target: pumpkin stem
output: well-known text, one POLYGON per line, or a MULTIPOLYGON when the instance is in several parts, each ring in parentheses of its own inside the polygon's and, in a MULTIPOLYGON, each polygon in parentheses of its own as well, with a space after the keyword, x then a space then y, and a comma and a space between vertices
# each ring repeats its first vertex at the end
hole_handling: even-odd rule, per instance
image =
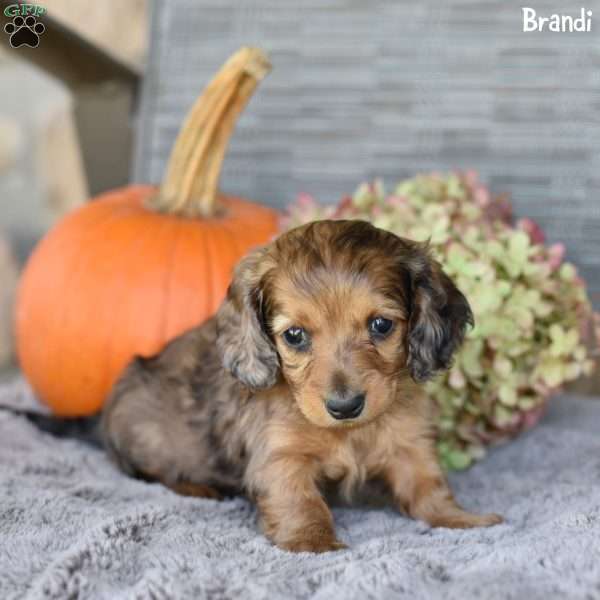
POLYGON ((260 81, 269 72, 271 65, 265 53, 257 48, 243 47, 230 57, 206 88, 191 109, 182 127, 172 150, 164 179, 159 192, 149 200, 150 209, 190 217, 200 216, 209 217, 217 213, 218 182, 225 151, 236 121, 260 81))

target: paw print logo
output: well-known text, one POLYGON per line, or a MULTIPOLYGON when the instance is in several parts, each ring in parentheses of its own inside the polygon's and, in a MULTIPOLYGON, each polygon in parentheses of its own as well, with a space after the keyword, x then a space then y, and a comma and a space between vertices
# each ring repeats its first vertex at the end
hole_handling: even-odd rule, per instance
POLYGON ((30 15, 25 18, 21 16, 17 16, 13 18, 12 22, 7 23, 4 28, 5 32, 10 35, 10 45, 15 48, 25 45, 35 49, 39 44, 39 36, 45 32, 45 26, 33 16, 30 15))

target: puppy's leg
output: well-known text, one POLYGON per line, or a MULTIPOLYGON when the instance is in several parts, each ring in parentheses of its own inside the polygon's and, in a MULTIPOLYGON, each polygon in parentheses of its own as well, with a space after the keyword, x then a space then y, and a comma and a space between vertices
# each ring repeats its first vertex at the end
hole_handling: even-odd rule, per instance
POLYGON ((160 420, 152 421, 147 418, 142 420, 128 413, 126 404, 124 402, 114 413, 114 418, 105 421, 104 437, 107 448, 115 461, 127 473, 145 480, 159 482, 179 495, 201 498, 222 499, 221 495, 217 490, 203 482, 205 475, 200 468, 193 468, 191 459, 195 454, 200 457, 207 452, 198 444, 194 446, 192 441, 184 434, 183 425, 179 424, 178 435, 173 435, 174 421, 170 421, 168 425, 160 420))
POLYGON ((204 484, 194 483, 189 481, 181 480, 172 484, 161 480, 161 483, 179 495, 200 498, 208 498, 216 500, 222 500, 223 498, 221 494, 214 488, 204 484))
POLYGON ((503 518, 496 514, 486 514, 480 515, 467 512, 456 503, 445 477, 439 465, 433 445, 428 442, 421 447, 413 447, 404 449, 386 471, 385 476, 399 509, 413 517, 424 521, 434 527, 461 528, 486 527, 501 523, 503 518))
POLYGON ((103 435, 106 447, 112 457, 125 472, 143 479, 159 482, 181 495, 217 499, 221 498, 219 492, 208 484, 216 479, 217 474, 212 466, 213 453, 206 440, 210 437, 203 428, 205 419, 199 418, 197 424, 191 424, 190 414, 194 417, 202 416, 202 407, 193 407, 186 412, 186 393, 161 379, 160 373, 152 373, 153 377, 149 377, 142 362, 138 360, 132 363, 116 386, 104 409, 102 421, 103 435))
POLYGON ((265 534, 271 541, 281 548, 293 552, 313 552, 318 553, 342 549, 347 547, 336 538, 332 515, 318 489, 309 466, 288 458, 270 462, 262 469, 260 478, 262 482, 256 497, 262 527, 265 534))

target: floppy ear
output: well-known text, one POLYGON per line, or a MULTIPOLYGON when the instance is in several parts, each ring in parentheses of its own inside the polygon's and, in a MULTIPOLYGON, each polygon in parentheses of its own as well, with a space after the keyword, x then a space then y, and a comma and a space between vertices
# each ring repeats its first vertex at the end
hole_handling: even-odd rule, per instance
POLYGON ((439 263, 428 256, 425 248, 420 247, 418 251, 419 255, 417 259, 412 261, 412 289, 409 295, 411 299, 411 310, 409 318, 407 339, 408 353, 408 368, 414 380, 419 382, 427 380, 437 372, 450 366, 453 353, 462 343, 467 325, 474 325, 471 309, 465 297, 443 271, 439 263))
POLYGON ((245 257, 235 268, 232 282, 229 287, 226 297, 217 314, 217 347, 223 366, 231 372, 234 377, 248 387, 256 389, 267 388, 275 384, 279 370, 279 360, 276 350, 265 329, 263 314, 263 291, 261 281, 264 270, 263 259, 266 253, 263 248, 245 257))

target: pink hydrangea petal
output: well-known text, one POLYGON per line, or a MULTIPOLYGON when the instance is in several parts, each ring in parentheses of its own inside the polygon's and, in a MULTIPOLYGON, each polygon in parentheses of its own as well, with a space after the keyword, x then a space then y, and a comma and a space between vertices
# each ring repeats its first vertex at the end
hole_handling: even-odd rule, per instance
POLYGON ((354 208, 353 198, 350 196, 346 196, 341 199, 339 203, 334 209, 332 213, 332 218, 340 218, 348 214, 354 212, 354 208))
POLYGON ((461 175, 461 177, 467 186, 474 187, 479 184, 479 176, 477 171, 473 170, 465 170, 461 175))
POLYGON ((536 407, 523 413, 521 417, 521 424, 523 429, 526 430, 533 428, 540 420, 546 411, 547 402, 543 402, 540 406, 536 406, 536 407))
POLYGON ((562 263, 564 259, 566 251, 564 244, 560 243, 555 243, 548 248, 548 256, 549 258, 548 263, 552 271, 556 271, 562 263))
POLYGON ((521 229, 527 233, 529 237, 531 242, 535 244, 543 244, 545 241, 545 236, 542 230, 538 224, 534 220, 530 218, 522 218, 517 222, 517 227, 521 229))
POLYGON ((491 198, 490 194, 486 187, 480 184, 479 184, 474 187, 473 196, 476 203, 483 207, 489 206, 491 198))
POLYGON ((318 204, 315 199, 312 195, 305 193, 299 193, 296 201, 297 205, 303 208, 314 207, 318 204))
POLYGON ((548 253, 552 255, 553 256, 558 256, 562 261, 564 257, 566 252, 566 248, 564 244, 562 243, 553 243, 548 249, 548 253))
POLYGON ((406 197, 393 195, 386 198, 386 202, 389 206, 394 207, 402 207, 407 205, 408 201, 406 197))

